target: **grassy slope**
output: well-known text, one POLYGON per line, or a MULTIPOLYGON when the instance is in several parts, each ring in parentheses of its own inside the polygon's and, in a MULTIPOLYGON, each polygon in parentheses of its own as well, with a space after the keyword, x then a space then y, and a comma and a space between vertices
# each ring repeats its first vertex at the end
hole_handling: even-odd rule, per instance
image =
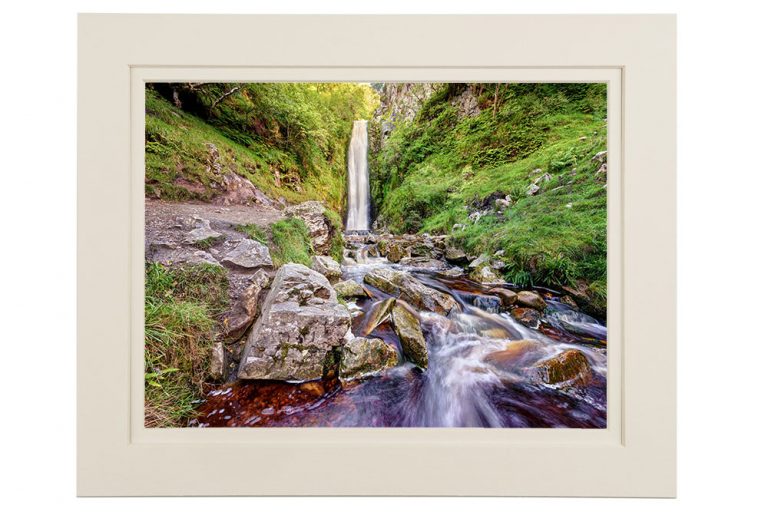
POLYGON ((226 272, 223 268, 205 264, 191 267, 168 268, 156 263, 146 265, 145 332, 145 424, 149 427, 164 427, 185 426, 202 395, 204 383, 209 373, 209 356, 216 332, 217 316, 227 308, 228 302, 226 272))
POLYGON ((374 93, 369 88, 352 84, 249 84, 220 102, 215 99, 232 84, 206 84, 186 93, 182 108, 178 108, 151 86, 146 90, 146 196, 177 200, 197 199, 210 201, 214 192, 210 184, 223 178, 210 171, 209 142, 217 146, 223 171, 230 170, 248 179, 256 186, 274 199, 282 197, 293 203, 309 200, 322 200, 333 210, 340 213, 344 205, 346 182, 346 149, 354 119, 369 117, 376 105, 374 93), (180 179, 203 187, 199 192, 191 192, 175 183, 180 179))
POLYGON ((509 281, 524 285, 572 285, 581 280, 589 283, 598 309, 604 307, 606 280, 606 194, 603 180, 594 173, 600 165, 591 159, 598 152, 606 149, 605 88, 600 84, 502 86, 494 107, 495 85, 478 86, 481 115, 460 119, 451 103, 450 85, 429 100, 413 123, 397 127, 383 150, 374 157, 373 178, 381 181, 379 188, 384 191, 378 199, 382 217, 392 230, 452 233, 454 243, 473 253, 504 251, 505 273, 509 281), (512 205, 502 213, 483 217, 475 224, 467 216, 495 192, 512 196, 512 205), (535 178, 549 172, 553 180, 539 183, 541 189, 535 196, 527 196, 526 190, 535 178), (452 225, 467 224, 466 229, 452 232, 452 225))

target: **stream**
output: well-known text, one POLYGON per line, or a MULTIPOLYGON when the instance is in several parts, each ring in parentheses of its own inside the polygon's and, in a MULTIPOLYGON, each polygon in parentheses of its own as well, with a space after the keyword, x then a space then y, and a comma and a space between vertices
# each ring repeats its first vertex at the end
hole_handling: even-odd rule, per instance
MULTIPOLYGON (((366 273, 378 267, 389 266, 397 270, 406 270, 425 285, 450 294, 462 307, 446 316, 424 311, 419 312, 428 347, 429 367, 425 372, 406 361, 375 377, 343 383, 336 379, 295 384, 273 381, 238 381, 211 389, 191 426, 212 427, 431 427, 605 428, 606 424, 606 328, 603 323, 580 312, 560 301, 556 293, 543 289, 536 289, 548 303, 537 328, 527 327, 502 310, 500 299, 486 293, 490 287, 471 281, 457 271, 446 272, 433 268, 414 268, 391 263, 385 258, 377 257, 373 246, 360 244, 354 261, 342 267, 343 277, 362 283, 366 273), (570 349, 580 350, 592 366, 592 379, 584 386, 560 387, 544 383, 531 378, 532 365, 570 349), (535 348, 513 364, 507 364, 499 356, 514 340, 524 340, 535 348)), ((372 308, 389 295, 366 284, 373 296, 348 303, 353 313, 352 332, 361 337, 372 308)), ((380 338, 400 349, 399 339, 387 321, 367 335, 380 338)))

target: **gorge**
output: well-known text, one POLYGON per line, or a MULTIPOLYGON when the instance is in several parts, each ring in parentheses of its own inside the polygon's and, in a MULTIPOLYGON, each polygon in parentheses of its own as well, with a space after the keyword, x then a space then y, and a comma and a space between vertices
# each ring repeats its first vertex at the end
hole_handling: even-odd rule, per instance
POLYGON ((604 303, 605 154, 604 90, 597 84, 431 84, 260 84, 218 100, 234 87, 181 84, 148 92, 146 239, 147 271, 146 426, 247 427, 292 426, 375 427, 547 427, 602 428, 606 425, 607 336, 604 303))

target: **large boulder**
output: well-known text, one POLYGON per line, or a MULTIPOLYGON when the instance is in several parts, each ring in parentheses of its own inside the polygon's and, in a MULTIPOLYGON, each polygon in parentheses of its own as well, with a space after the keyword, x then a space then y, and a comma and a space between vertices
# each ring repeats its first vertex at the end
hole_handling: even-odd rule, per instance
POLYGON ((329 370, 329 366, 335 358, 334 351, 344 343, 344 337, 350 327, 350 316, 348 310, 338 302, 336 292, 323 275, 302 265, 290 263, 282 266, 276 274, 269 293, 265 299, 260 316, 252 328, 243 351, 237 377, 244 379, 265 379, 295 381, 306 381, 320 378, 329 370))
POLYGON ((334 284, 334 288, 336 291, 338 296, 345 299, 358 297, 362 298, 367 297, 365 290, 362 285, 351 279, 343 281, 334 284))
POLYGON ((581 351, 574 349, 570 349, 561 353, 556 356, 536 364, 535 368, 538 379, 547 384, 575 386, 581 386, 588 385, 591 381, 593 377, 593 372, 588 359, 581 351))
POLYGON ((426 342, 421 330, 420 322, 417 315, 405 304, 401 301, 397 301, 391 312, 392 321, 394 329, 400 340, 404 356, 416 365, 425 370, 428 366, 428 354, 426 342))
POLYGON ((226 339, 235 340, 239 338, 247 329, 252 323, 258 313, 259 299, 261 291, 269 284, 269 278, 264 270, 258 270, 250 279, 251 282, 239 297, 232 308, 222 316, 223 334, 226 339))
POLYGON ((378 338, 370 338, 356 337, 345 343, 342 349, 339 370, 339 377, 343 380, 357 379, 377 374, 386 369, 397 365, 399 361, 399 356, 397 348, 378 338))
POLYGON ((331 244, 334 229, 332 224, 325 214, 325 207, 320 201, 308 201, 286 208, 283 212, 288 216, 297 217, 303 220, 308 229, 310 236, 313 248, 317 254, 328 254, 331 244))
POLYGON ((255 240, 247 239, 240 239, 235 246, 221 259, 225 266, 242 269, 252 269, 266 267, 272 267, 273 263, 267 246, 255 240))
POLYGON ((324 275, 332 283, 336 282, 342 277, 341 265, 332 258, 328 256, 316 256, 318 255, 312 257, 312 269, 324 275))
POLYGON ((459 307, 457 302, 449 295, 429 287, 423 284, 408 273, 384 267, 375 269, 368 273, 364 278, 365 282, 380 289, 385 292, 394 295, 399 294, 402 299, 419 309, 446 315, 452 310, 459 307))
POLYGON ((539 294, 535 292, 529 291, 520 291, 517 295, 516 301, 518 305, 525 307, 536 309, 540 311, 546 309, 547 305, 543 298, 539 294))

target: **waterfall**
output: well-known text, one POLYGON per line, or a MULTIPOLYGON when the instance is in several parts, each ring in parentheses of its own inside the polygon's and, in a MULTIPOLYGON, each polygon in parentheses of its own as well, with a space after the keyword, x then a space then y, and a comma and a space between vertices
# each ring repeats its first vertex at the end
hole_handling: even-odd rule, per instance
POLYGON ((367 121, 363 120, 354 121, 352 135, 348 152, 348 207, 346 227, 346 231, 369 231, 369 225, 370 193, 369 189, 367 156, 368 146, 367 121))

